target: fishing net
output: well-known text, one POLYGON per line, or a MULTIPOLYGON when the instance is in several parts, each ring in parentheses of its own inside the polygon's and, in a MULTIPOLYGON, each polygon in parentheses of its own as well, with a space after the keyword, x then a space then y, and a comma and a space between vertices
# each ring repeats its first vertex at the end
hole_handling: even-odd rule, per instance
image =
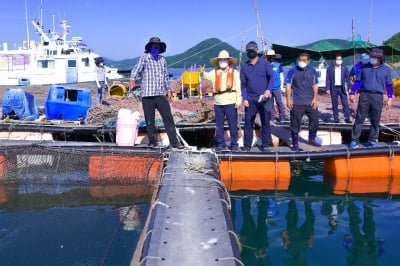
MULTIPOLYGON (((65 147, 34 143, 30 144, 0 146, 0 186, 11 184, 17 184, 20 193, 27 193, 40 192, 52 194, 59 194, 75 188, 90 188, 93 193, 98 195, 110 192, 105 190, 114 186, 122 188, 127 185, 139 185, 144 189, 153 185, 160 176, 164 156, 161 150, 153 149, 146 149, 123 147, 119 149, 103 146, 92 146, 84 147, 65 144, 65 147)), ((120 189, 118 193, 124 193, 120 189)))

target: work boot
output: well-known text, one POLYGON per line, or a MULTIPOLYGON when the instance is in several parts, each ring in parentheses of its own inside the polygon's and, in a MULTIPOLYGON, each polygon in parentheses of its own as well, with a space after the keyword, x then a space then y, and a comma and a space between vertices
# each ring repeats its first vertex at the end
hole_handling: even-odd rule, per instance
POLYGON ((298 133, 293 133, 292 131, 292 149, 291 147, 292 151, 297 151, 295 152, 299 151, 299 147, 298 142, 299 140, 298 133))
POLYGON ((321 147, 321 143, 320 145, 316 140, 316 136, 317 134, 316 132, 312 132, 310 131, 309 133, 308 144, 316 147, 321 147))

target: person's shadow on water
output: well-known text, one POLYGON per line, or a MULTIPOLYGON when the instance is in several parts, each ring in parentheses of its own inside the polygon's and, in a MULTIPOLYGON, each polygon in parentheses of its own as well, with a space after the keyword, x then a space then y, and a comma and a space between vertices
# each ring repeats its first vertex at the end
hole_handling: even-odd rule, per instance
POLYGON ((351 201, 348 206, 349 223, 350 235, 345 235, 343 241, 343 245, 349 252, 347 259, 348 266, 369 265, 371 266, 378 265, 378 257, 384 254, 383 241, 383 237, 376 240, 375 235, 376 226, 374 220, 373 210, 369 202, 351 201), (361 219, 361 213, 363 219, 361 219))
POLYGON ((268 230, 266 223, 268 204, 268 200, 264 197, 260 197, 260 198, 257 204, 258 211, 257 222, 257 226, 251 214, 251 206, 249 198, 244 198, 241 200, 243 220, 243 224, 242 228, 240 232, 241 256, 242 260, 245 265, 271 265, 270 259, 267 253, 268 243, 268 238, 267 234, 268 230))
POLYGON ((283 259, 285 265, 294 266, 304 266, 309 264, 306 259, 301 257, 302 252, 303 253, 312 247, 314 236, 314 230, 315 216, 312 210, 311 202, 304 202, 305 208, 305 221, 299 228, 298 225, 299 216, 295 200, 290 200, 288 204, 288 210, 285 218, 287 223, 286 229, 282 230, 281 235, 283 242, 283 249, 288 253, 292 255, 292 257, 283 259))

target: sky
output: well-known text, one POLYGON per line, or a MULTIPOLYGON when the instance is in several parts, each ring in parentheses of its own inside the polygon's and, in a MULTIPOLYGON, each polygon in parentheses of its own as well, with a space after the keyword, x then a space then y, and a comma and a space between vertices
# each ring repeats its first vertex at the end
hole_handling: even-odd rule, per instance
MULTIPOLYGON (((183 52, 205 39, 215 37, 230 44, 240 50, 244 38, 244 44, 252 40, 256 41, 260 48, 261 40, 256 28, 257 20, 252 0, 154 0, 146 1, 132 0, 26 0, 29 21, 40 17, 40 6, 42 1, 43 21, 45 28, 51 29, 54 14, 56 29, 60 20, 66 18, 72 26, 70 36, 82 36, 84 42, 98 54, 114 60, 133 58, 142 54, 145 46, 150 37, 157 36, 168 45, 166 55, 175 55, 183 52)), ((352 34, 351 23, 355 20, 355 31, 366 42, 370 31, 370 42, 378 45, 400 31, 400 23, 395 11, 400 9, 400 0, 373 0, 371 22, 369 26, 371 0, 256 0, 263 34, 267 44, 276 43, 290 46, 307 44, 322 39, 332 38, 351 39, 352 34)), ((0 43, 8 42, 9 47, 19 46, 26 39, 25 0, 2 1, 0 12, 0 43)), ((39 40, 35 31, 29 22, 30 38, 39 40)))

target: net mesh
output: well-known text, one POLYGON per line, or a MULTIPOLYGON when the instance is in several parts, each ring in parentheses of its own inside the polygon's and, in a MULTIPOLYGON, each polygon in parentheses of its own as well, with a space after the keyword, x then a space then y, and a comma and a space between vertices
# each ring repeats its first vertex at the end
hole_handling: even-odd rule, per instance
POLYGON ((104 184, 118 186, 131 185, 152 186, 160 176, 163 162, 163 155, 162 151, 140 151, 133 149, 105 149, 98 147, 90 149, 83 147, 51 147, 32 144, 30 145, 16 145, 0 146, 0 184, 14 183, 18 183, 20 192, 24 193, 41 192, 45 192, 53 194, 61 193, 72 188, 93 187, 98 187, 102 189, 96 193, 104 193, 105 188, 104 184))

